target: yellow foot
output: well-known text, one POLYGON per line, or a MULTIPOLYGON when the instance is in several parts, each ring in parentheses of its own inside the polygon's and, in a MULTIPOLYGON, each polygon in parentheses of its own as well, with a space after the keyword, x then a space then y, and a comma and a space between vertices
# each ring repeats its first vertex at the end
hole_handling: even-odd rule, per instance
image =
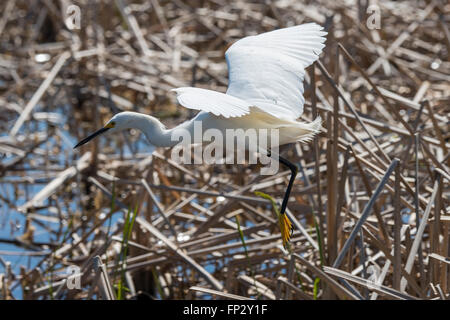
POLYGON ((293 226, 286 214, 280 214, 278 218, 279 218, 279 224, 281 232, 283 244, 283 248, 284 246, 285 250, 288 243, 289 242, 293 232, 293 226))

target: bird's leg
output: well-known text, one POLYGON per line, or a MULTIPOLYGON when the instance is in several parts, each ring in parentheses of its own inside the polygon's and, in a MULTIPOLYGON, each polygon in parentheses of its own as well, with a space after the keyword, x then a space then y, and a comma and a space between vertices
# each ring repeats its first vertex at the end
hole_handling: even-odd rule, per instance
POLYGON ((280 213, 279 221, 283 239, 283 244, 285 248, 291 236, 293 231, 293 227, 290 221, 285 212, 294 181, 298 172, 298 167, 294 164, 279 155, 275 155, 268 151, 268 156, 275 160, 279 161, 279 162, 288 167, 291 171, 291 175, 282 203, 280 213))
POLYGON ((280 214, 285 214, 285 212, 293 184, 295 179, 298 172, 298 170, 297 166, 286 159, 279 156, 279 161, 286 166, 291 170, 291 176, 288 185, 287 189, 284 196, 280 212, 280 214))
POLYGON ((282 203, 280 214, 285 214, 285 212, 292 187, 298 172, 298 167, 294 164, 288 160, 284 158, 279 155, 275 155, 270 152, 268 152, 268 156, 275 160, 279 161, 279 162, 288 167, 291 171, 291 175, 282 203))

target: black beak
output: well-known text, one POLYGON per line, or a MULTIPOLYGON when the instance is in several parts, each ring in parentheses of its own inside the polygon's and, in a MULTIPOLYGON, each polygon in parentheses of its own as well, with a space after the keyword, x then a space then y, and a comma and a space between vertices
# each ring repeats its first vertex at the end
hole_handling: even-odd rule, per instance
POLYGON ((95 132, 79 142, 74 146, 74 149, 80 146, 85 144, 97 136, 105 132, 111 128, 105 128, 105 127, 95 132))

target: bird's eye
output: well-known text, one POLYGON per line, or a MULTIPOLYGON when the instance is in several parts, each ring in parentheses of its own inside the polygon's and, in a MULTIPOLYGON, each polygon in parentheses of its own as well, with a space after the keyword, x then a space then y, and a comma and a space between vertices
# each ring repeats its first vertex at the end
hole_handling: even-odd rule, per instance
POLYGON ((115 122, 113 121, 110 122, 105 125, 105 128, 114 128, 115 126, 115 122))

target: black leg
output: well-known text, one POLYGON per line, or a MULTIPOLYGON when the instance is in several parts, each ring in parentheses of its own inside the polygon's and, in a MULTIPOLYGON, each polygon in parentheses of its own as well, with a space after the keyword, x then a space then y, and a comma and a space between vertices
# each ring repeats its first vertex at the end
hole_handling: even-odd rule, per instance
POLYGON ((288 201, 294 181, 298 172, 298 170, 297 166, 286 159, 278 155, 278 160, 276 155, 272 155, 269 151, 268 156, 278 161, 289 168, 291 171, 291 176, 283 199, 281 208, 280 213, 284 215, 287 205, 288 201))
POLYGON ((291 191, 294 181, 298 172, 298 169, 296 165, 281 157, 279 157, 279 161, 286 166, 291 170, 291 175, 286 192, 284 196, 280 212, 282 214, 284 214, 287 206, 288 201, 291 191))
POLYGON ((288 167, 291 171, 291 175, 288 186, 285 193, 282 204, 280 212, 279 221, 282 237, 284 247, 287 248, 290 238, 293 232, 293 226, 291 222, 285 213, 288 201, 294 181, 296 177, 298 170, 297 166, 286 159, 278 155, 273 155, 268 151, 268 156, 288 167))

